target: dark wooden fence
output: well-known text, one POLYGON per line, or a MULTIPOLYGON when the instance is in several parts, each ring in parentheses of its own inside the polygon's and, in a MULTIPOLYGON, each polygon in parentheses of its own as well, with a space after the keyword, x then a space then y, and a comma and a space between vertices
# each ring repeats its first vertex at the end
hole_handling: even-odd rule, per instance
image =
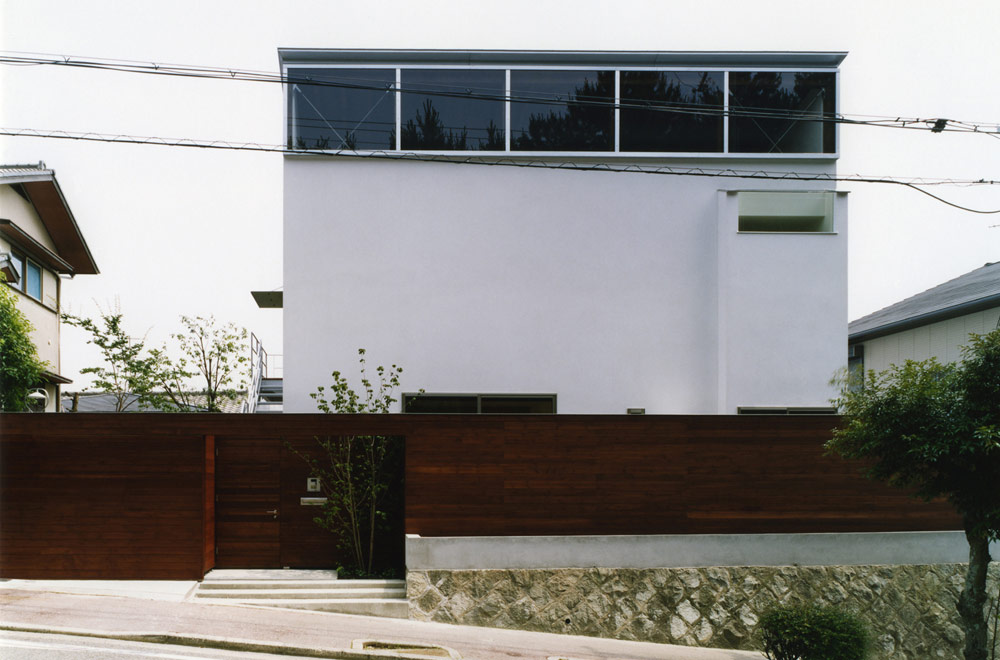
MULTIPOLYGON (((215 457, 216 447, 241 447, 240 439, 252 438, 252 446, 277 449, 280 520, 269 534, 278 542, 275 566, 336 566, 335 540, 319 532, 311 520, 316 508, 298 505, 305 493, 306 464, 287 447, 308 450, 319 436, 379 434, 406 438, 405 532, 427 536, 742 533, 881 531, 960 529, 960 520, 946 503, 924 503, 859 476, 859 465, 824 455, 822 446, 837 419, 829 417, 652 416, 402 416, 139 414, 17 415, 0 419, 0 576, 28 578, 198 578, 216 563, 215 548, 234 538, 226 523, 239 522, 240 512, 215 500, 254 498, 259 487, 241 480, 242 468, 225 472, 232 458, 215 457)), ((219 550, 231 564, 246 561, 263 549, 253 540, 219 550)))

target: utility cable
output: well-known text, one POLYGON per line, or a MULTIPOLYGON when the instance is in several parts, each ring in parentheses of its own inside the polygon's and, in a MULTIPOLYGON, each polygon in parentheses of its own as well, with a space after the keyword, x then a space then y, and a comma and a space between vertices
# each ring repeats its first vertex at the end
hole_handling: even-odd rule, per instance
POLYGON ((166 146, 224 150, 267 152, 288 155, 341 158, 393 160, 526 168, 703 177, 817 182, 848 182, 899 185, 915 190, 956 209, 979 214, 999 214, 1000 210, 979 210, 953 203, 921 188, 930 185, 1000 185, 1000 181, 981 179, 968 179, 912 178, 907 180, 857 174, 845 175, 757 170, 718 169, 661 165, 619 164, 603 162, 520 160, 505 156, 492 157, 408 152, 373 151, 364 153, 353 151, 315 151, 290 149, 284 146, 246 142, 202 141, 185 138, 172 138, 59 131, 44 131, 22 128, 0 128, 0 136, 25 137, 166 146))
POLYGON ((380 80, 343 77, 306 78, 266 72, 218 67, 164 64, 40 54, 0 53, 0 63, 14 65, 48 65, 87 68, 147 74, 335 87, 364 90, 494 101, 563 106, 570 102, 579 105, 597 105, 601 107, 716 116, 767 118, 836 123, 940 132, 962 132, 981 133, 1000 139, 1000 124, 983 123, 937 118, 926 119, 870 115, 850 115, 842 113, 807 113, 802 111, 767 108, 725 108, 720 104, 654 101, 626 101, 577 99, 570 101, 552 100, 511 94, 473 93, 471 88, 464 87, 456 88, 464 91, 444 91, 445 85, 436 85, 434 90, 401 88, 380 80))

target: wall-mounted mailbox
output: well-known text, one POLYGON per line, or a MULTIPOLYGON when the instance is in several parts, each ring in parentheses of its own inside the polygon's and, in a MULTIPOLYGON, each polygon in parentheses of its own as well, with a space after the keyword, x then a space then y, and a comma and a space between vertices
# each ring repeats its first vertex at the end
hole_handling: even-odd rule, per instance
POLYGON ((327 502, 327 497, 301 497, 300 500, 300 505, 305 506, 321 506, 327 502))
POLYGON ((307 478, 307 484, 306 491, 312 493, 321 491, 320 478, 310 477, 312 478, 307 478))

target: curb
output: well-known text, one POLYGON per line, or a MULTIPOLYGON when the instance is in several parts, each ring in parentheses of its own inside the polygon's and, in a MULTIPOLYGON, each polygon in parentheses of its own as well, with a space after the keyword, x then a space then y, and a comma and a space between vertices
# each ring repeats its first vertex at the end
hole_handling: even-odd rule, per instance
MULTIPOLYGON (((48 627, 25 624, 8 624, 0 623, 0 631, 69 635, 82 637, 185 646, 306 657, 351 660, 372 660, 378 658, 389 658, 401 660, 427 660, 431 657, 441 657, 424 654, 405 653, 381 649, 322 649, 223 637, 169 633, 143 632, 99 632, 83 629, 48 627)), ((427 647, 438 649, 446 647, 427 647)))

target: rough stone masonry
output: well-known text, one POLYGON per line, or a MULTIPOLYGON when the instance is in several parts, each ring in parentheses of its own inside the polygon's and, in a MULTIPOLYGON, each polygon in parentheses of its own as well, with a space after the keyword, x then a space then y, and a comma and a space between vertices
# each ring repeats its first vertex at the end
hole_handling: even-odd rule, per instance
MULTIPOLYGON (((869 625, 876 643, 873 658, 917 660, 961 658, 964 638, 955 604, 964 582, 965 564, 929 565, 805 566, 621 569, 597 568, 412 571, 406 576, 411 618, 418 620, 721 648, 760 649, 760 639, 755 633, 760 615, 774 604, 812 603, 837 606, 856 611, 869 625)), ((996 614, 1000 567, 993 563, 989 575, 987 611, 996 614)))

